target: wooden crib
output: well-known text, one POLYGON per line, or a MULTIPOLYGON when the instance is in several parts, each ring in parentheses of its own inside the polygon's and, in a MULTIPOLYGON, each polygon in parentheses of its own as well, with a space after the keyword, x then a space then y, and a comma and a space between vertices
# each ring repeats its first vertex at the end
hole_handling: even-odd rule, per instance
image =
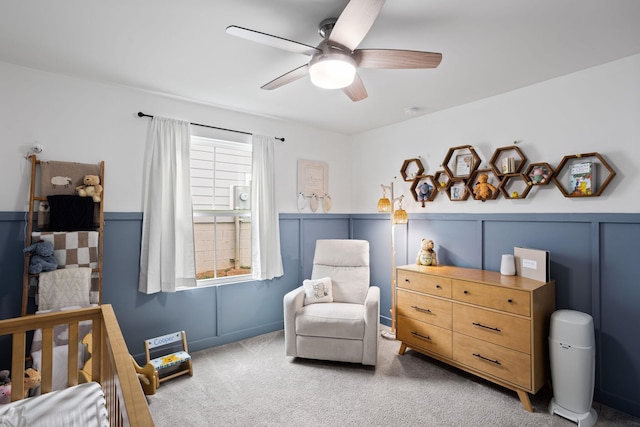
POLYGON ((41 393, 46 394, 52 390, 53 366, 53 328, 57 325, 68 325, 69 342, 68 361, 68 387, 78 386, 78 322, 89 320, 93 322, 91 364, 92 380, 100 384, 104 393, 110 426, 137 426, 142 427, 154 425, 144 394, 132 363, 131 358, 118 323, 111 305, 105 304, 96 307, 19 317, 0 321, 0 336, 12 335, 11 363, 12 381, 12 401, 20 400, 25 392, 21 374, 24 370, 27 341, 27 332, 42 329, 41 393))

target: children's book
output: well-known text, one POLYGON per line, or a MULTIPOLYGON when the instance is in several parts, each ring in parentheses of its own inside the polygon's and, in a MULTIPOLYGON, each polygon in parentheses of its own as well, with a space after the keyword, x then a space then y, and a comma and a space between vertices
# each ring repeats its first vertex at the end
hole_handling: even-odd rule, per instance
POLYGON ((594 176, 595 164, 592 162, 573 163, 570 167, 569 180, 570 178, 569 186, 570 184, 569 191, 571 195, 584 196, 591 195, 594 190, 595 182, 594 176))

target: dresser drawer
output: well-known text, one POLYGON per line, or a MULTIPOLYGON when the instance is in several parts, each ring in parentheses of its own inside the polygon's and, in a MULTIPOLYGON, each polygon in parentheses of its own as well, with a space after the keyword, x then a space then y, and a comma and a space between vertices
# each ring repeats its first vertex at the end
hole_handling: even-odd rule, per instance
POLYGON ((428 275, 421 273, 402 270, 397 270, 397 287, 403 288, 438 296, 446 298, 451 298, 451 279, 428 275))
POLYGON ((452 302, 417 293, 401 289, 397 289, 397 314, 408 317, 448 329, 452 328, 452 302))
POLYGON ((470 337, 456 333, 453 333, 453 359, 458 362, 529 390, 531 389, 531 362, 530 355, 489 343, 470 337))
POLYGON ((452 282, 452 298, 455 300, 482 306, 520 315, 527 316, 531 316, 530 303, 530 292, 497 286, 493 286, 454 279, 452 282))
POLYGON ((448 358, 452 358, 452 331, 442 328, 400 315, 397 315, 397 338, 408 346, 417 348, 439 354, 448 358))
POLYGON ((531 353, 531 325, 529 320, 513 316, 459 304, 453 304, 453 329, 454 331, 525 353, 531 353))

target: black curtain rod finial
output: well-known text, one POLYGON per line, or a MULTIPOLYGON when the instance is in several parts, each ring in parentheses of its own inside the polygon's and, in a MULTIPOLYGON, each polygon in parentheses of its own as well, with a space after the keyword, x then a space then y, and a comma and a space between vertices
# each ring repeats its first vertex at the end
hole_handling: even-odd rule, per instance
MULTIPOLYGON (((207 125, 195 123, 192 122, 191 125, 199 126, 226 131, 237 133, 239 133, 249 135, 253 135, 252 133, 241 131, 229 129, 218 127, 207 125)), ((137 116, 140 117, 147 117, 151 118, 155 117, 153 115, 149 115, 138 111, 137 116)), ((285 141, 285 137, 274 137, 274 138, 283 142, 285 141)))

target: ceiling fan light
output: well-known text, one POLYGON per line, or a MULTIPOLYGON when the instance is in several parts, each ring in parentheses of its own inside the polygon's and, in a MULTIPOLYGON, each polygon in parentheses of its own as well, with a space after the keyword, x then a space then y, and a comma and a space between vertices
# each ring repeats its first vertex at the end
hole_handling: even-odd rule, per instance
POLYGON ((332 52, 330 53, 324 53, 314 56, 311 60, 309 66, 309 72, 310 78, 313 84, 321 88, 328 89, 338 89, 346 87, 352 84, 354 80, 356 72, 356 65, 354 60, 349 56, 340 52, 332 52))

